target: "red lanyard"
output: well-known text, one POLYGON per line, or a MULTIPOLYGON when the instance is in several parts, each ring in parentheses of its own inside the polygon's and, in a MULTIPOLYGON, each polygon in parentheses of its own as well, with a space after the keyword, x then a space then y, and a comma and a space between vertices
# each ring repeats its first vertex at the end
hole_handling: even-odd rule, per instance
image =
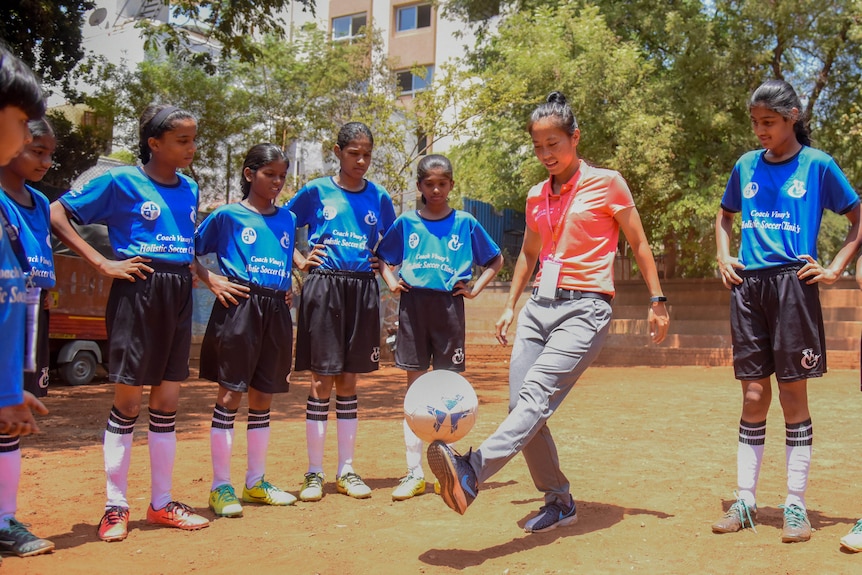
MULTIPOLYGON (((557 243, 563 229, 566 218, 572 202, 576 194, 580 176, 580 168, 574 177, 574 182, 571 186, 571 190, 564 209, 561 213, 556 226, 552 223, 550 215, 550 199, 552 184, 549 183, 549 190, 545 197, 546 209, 546 216, 552 236, 552 250, 555 257, 557 250, 557 243)), ((561 189, 561 196, 565 187, 569 186, 568 182, 561 189)))

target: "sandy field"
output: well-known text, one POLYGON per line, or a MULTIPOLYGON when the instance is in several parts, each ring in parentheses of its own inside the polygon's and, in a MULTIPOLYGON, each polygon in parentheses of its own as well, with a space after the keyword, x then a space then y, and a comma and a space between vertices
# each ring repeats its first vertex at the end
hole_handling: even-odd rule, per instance
MULTIPOLYGON (((841 551, 838 541, 862 514, 862 463, 854 450, 862 429, 862 399, 857 371, 834 371, 809 385, 816 443, 807 503, 815 532, 811 542, 788 545, 780 542, 785 484, 783 419, 776 399, 769 418, 765 459, 759 489, 758 531, 714 536, 709 527, 731 502, 735 481, 735 456, 741 393, 730 368, 590 368, 550 423, 577 502, 579 522, 544 534, 523 533, 523 524, 542 504, 520 455, 482 487, 478 498, 463 517, 449 510, 429 485, 425 495, 403 502, 392 502, 391 493, 405 469, 401 423, 405 375, 393 367, 385 367, 360 381, 360 423, 355 468, 374 490, 371 499, 355 500, 336 493, 334 482, 327 482, 323 501, 278 508, 246 505, 244 518, 216 518, 206 530, 191 532, 147 526, 144 519, 150 494, 145 414, 137 421, 130 481, 131 522, 128 540, 110 544, 98 541, 96 527, 105 503, 101 440, 112 397, 112 386, 103 382, 84 387, 55 386, 46 401, 52 413, 41 420, 43 434, 22 441, 23 469, 18 518, 57 546, 53 553, 25 559, 5 557, 1 568, 4 573, 43 574, 271 574, 497 574, 606 573, 707 574, 862 573, 862 556, 841 551)), ((210 483, 209 427, 215 395, 214 383, 191 379, 183 390, 177 428, 179 440, 173 495, 213 519, 206 505, 210 483)), ((304 421, 307 374, 294 374, 291 393, 275 398, 267 479, 296 495, 306 468, 304 421)), ((457 448, 478 445, 506 415, 508 348, 468 346, 468 377, 481 399, 478 423, 457 448)), ((238 415, 233 467, 234 486, 240 485, 245 469, 245 405, 238 415)), ((325 463, 329 480, 334 476, 336 461, 335 424, 330 425, 325 463)))

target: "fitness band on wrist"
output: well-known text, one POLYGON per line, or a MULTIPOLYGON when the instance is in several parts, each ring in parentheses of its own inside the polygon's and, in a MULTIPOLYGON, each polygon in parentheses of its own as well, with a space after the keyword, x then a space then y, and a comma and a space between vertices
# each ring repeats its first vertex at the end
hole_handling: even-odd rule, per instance
POLYGON ((667 302, 668 300, 669 299, 665 296, 653 296, 649 298, 651 303, 667 302))

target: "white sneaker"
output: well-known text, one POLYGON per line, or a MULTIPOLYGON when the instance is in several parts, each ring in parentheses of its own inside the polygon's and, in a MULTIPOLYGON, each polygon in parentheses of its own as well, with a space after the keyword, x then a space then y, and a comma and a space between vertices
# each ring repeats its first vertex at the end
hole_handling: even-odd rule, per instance
POLYGON ((860 519, 854 526, 848 534, 841 538, 840 542, 843 547, 851 551, 856 552, 862 551, 862 519, 860 519))
POLYGON ((422 477, 416 477, 408 473, 408 475, 401 480, 399 485, 395 489, 392 494, 393 501, 403 501, 424 493, 426 486, 426 480, 422 477))
POLYGON ((299 499, 306 502, 317 501, 321 500, 323 496, 323 481, 324 477, 322 473, 309 472, 305 474, 302 488, 299 495, 299 499))

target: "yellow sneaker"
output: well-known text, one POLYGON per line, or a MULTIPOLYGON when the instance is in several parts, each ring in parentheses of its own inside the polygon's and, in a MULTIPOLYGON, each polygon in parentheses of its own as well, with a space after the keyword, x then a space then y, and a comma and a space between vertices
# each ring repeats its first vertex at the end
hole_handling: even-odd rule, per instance
POLYGON ((426 480, 422 477, 416 477, 408 473, 408 475, 401 480, 399 485, 395 489, 392 494, 393 501, 403 501, 424 493, 426 488, 426 480))
POLYGON ((324 475, 321 473, 310 472, 305 474, 299 497, 300 501, 309 502, 318 501, 322 499, 323 495, 323 483, 324 475))
POLYGON ((371 490, 364 482, 359 475, 353 472, 350 472, 345 474, 337 479, 337 489, 339 493, 345 494, 351 497, 359 499, 369 498, 371 495, 371 490))
POLYGON ((261 478, 252 488, 244 487, 242 498, 243 502, 247 502, 279 506, 285 506, 294 504, 298 499, 291 494, 284 491, 261 478))
POLYGON ((213 511, 215 515, 222 517, 241 517, 243 513, 242 505, 238 499, 232 486, 228 484, 224 484, 211 491, 209 499, 209 508, 213 511))

